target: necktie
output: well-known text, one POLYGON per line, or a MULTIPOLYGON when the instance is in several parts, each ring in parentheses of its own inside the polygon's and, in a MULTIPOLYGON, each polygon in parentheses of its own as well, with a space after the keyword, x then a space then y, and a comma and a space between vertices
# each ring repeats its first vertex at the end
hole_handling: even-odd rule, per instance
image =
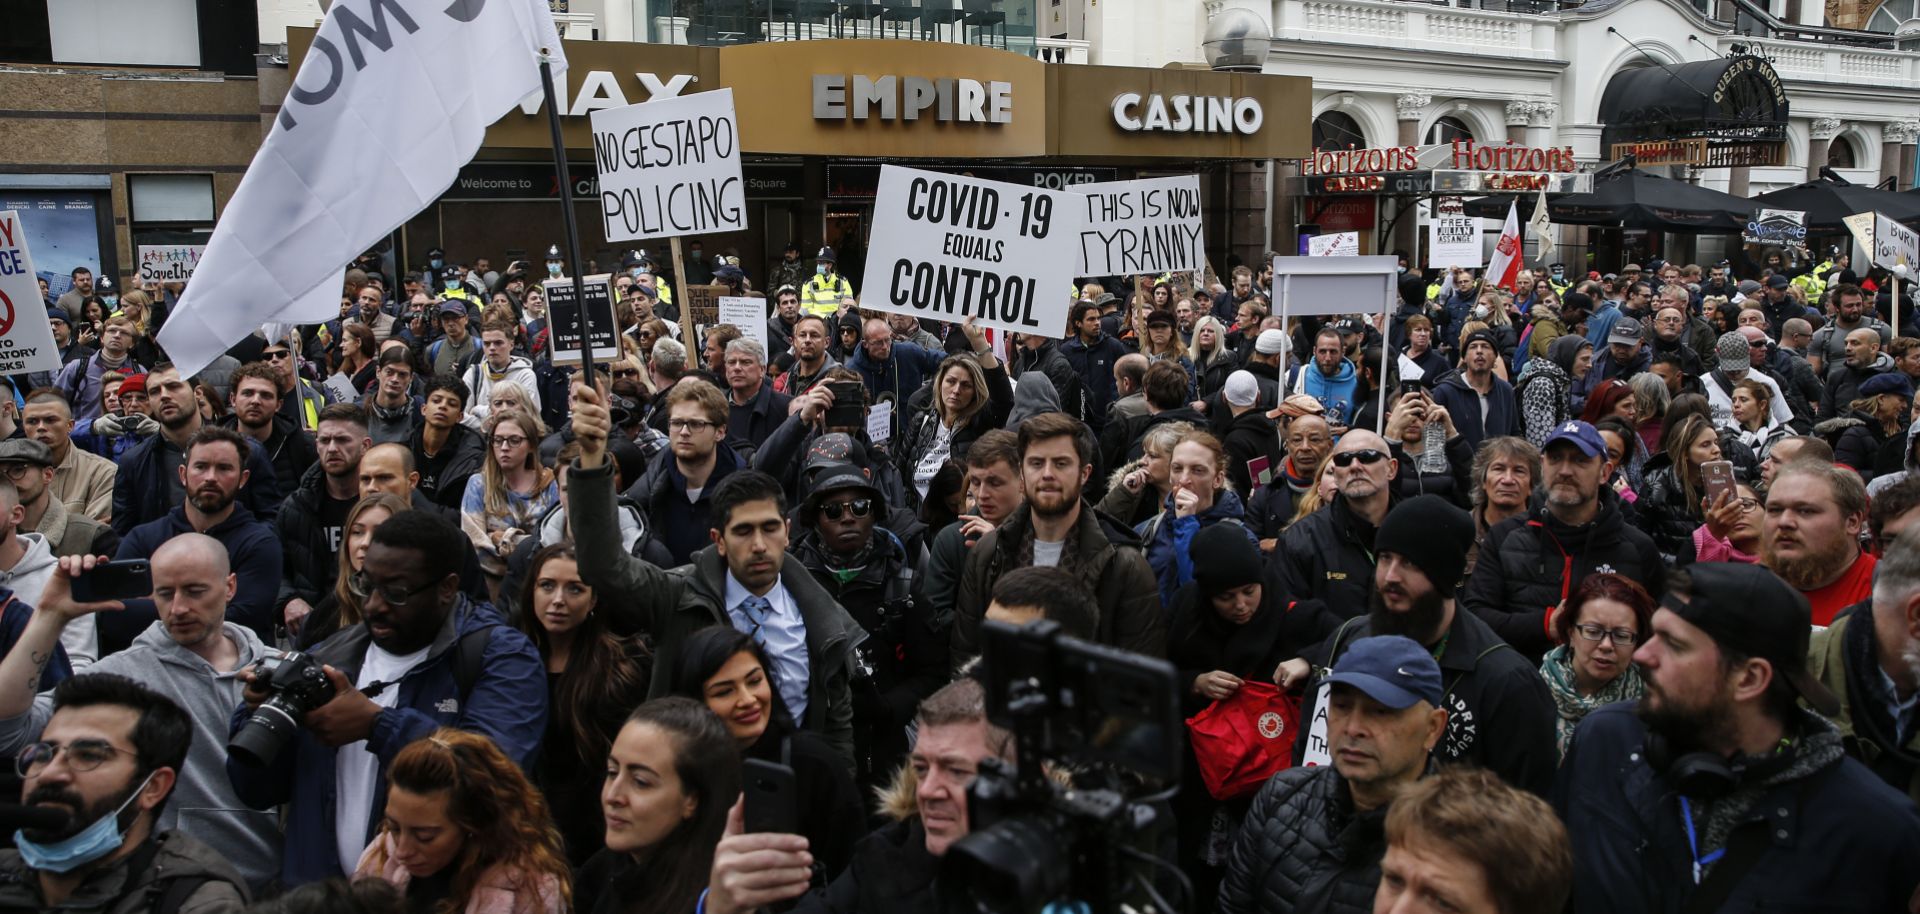
POLYGON ((765 640, 761 633, 762 627, 769 617, 772 611, 771 603, 761 596, 749 596, 738 605, 751 624, 751 628, 746 632, 755 642, 765 646, 765 640))

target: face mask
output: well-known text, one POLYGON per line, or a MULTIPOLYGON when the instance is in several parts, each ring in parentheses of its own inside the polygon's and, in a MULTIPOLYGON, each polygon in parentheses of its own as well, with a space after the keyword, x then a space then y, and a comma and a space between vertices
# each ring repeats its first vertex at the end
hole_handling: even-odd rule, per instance
POLYGON ((700 258, 702 255, 702 250, 699 248, 694 248, 690 250, 690 255, 694 258, 700 258))
POLYGON ((1488 314, 1488 309, 1483 306, 1478 306, 1472 310, 1472 317, 1475 319, 1484 319, 1488 314))
POLYGON ((1556 279, 1563 278, 1564 274, 1563 270, 1556 269, 1552 271, 1552 276, 1556 279))
POLYGON ((438 258, 430 259, 430 267, 437 270, 444 267, 444 261, 438 258))
POLYGON ((32 841, 17 829, 14 839, 22 859, 31 869, 56 873, 66 873, 107 856, 119 848, 124 838, 118 817, 140 793, 151 779, 152 772, 119 807, 95 821, 85 829, 66 839, 46 846, 32 841))
POLYGON ((549 261, 547 265, 550 275, 555 277, 560 276, 563 264, 561 262, 549 261))
POLYGON ((826 264, 818 264, 816 268, 817 275, 824 276, 829 274, 829 266, 826 264))
POLYGON ((459 278, 449 275, 444 279, 445 286, 449 289, 455 289, 459 284, 459 278))
POLYGON ((117 295, 107 295, 102 298, 105 305, 110 309, 117 306, 119 300, 117 295))
POLYGON ((630 270, 629 274, 632 278, 637 279, 641 276, 644 271, 642 268, 636 267, 630 270))
POLYGON ((1397 273, 1404 275, 1408 271, 1408 267, 1404 266, 1397 267, 1397 273))

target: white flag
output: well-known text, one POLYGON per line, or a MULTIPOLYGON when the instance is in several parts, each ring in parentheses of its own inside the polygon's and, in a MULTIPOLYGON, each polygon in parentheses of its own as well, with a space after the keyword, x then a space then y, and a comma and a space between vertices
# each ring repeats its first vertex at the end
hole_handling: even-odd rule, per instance
POLYGON ((1555 246, 1548 210, 1549 206, 1544 183, 1540 189, 1529 224, 1538 242, 1537 259, 1542 262, 1549 257, 1555 246))
POLYGON ((334 0, 270 132, 216 226, 196 273, 158 338, 183 374, 191 376, 265 322, 313 323, 339 315, 341 268, 442 195, 479 148, 486 128, 523 99, 542 90, 538 65, 543 50, 551 62, 555 84, 565 86, 566 61, 547 0, 455 0, 449 5, 380 0, 334 0))

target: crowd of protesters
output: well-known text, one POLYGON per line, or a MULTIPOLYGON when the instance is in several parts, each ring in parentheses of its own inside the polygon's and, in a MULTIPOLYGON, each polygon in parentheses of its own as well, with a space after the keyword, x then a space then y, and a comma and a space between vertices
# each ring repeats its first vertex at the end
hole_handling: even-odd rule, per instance
MULTIPOLYGON (((1077 638, 1170 664, 1187 718, 1252 707, 1246 743, 1297 720, 1272 775, 1223 789, 1214 744, 1195 737, 1173 782, 1132 784, 1160 810, 1142 879, 1158 910, 1205 912, 1905 911, 1920 895, 1920 505, 1920 335, 1884 273, 1846 263, 1627 264, 1609 273, 1546 265, 1499 289, 1471 270, 1422 271, 1402 257, 1396 311, 1281 321, 1271 271, 1082 279, 1057 339, 865 310, 831 249, 794 246, 756 282, 736 257, 695 253, 686 280, 767 300, 765 327, 702 326, 678 283, 636 251, 612 274, 621 354, 584 375, 553 345, 541 280, 565 275, 557 247, 541 269, 433 251, 418 271, 392 271, 372 252, 347 269, 338 319, 244 341, 195 377, 182 377, 155 339, 182 287, 127 288, 80 268, 46 310, 64 361, 60 370, 0 379, 0 748, 17 756, 19 829, 0 856, 0 908, 94 912, 905 912, 942 910, 942 858, 972 831, 969 785, 987 765, 1020 761, 978 669, 988 623, 1049 623, 1077 638), (742 783, 770 763, 792 773, 790 831, 749 830, 742 783), (280 751, 228 750, 265 733, 280 751)), ((1063 785, 1112 774, 1059 768, 1063 785)))

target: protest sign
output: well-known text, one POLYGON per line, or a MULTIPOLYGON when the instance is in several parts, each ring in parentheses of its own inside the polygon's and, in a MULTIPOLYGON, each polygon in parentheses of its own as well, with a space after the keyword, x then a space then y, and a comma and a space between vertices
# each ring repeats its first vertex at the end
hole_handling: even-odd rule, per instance
POLYGON ((1065 334, 1070 298, 1066 293, 1078 274, 1082 197, 1075 193, 884 165, 879 178, 862 289, 862 308, 948 322, 975 316, 980 326, 1059 338, 1065 334))
POLYGON ((63 362, 55 345, 45 303, 41 296, 22 226, 15 211, 0 211, 0 375, 59 370, 63 362))
POLYGON ((1076 185, 1073 189, 1084 196, 1084 223, 1080 232, 1080 276, 1156 274, 1204 268, 1205 258, 1198 174, 1173 177, 1076 185))
POLYGON ((591 120, 605 235, 609 242, 741 230, 747 227, 739 137, 731 88, 594 111, 591 120))
MULTIPOLYGON (((1876 213, 1873 240, 1873 264, 1890 270, 1903 263, 1910 271, 1920 266, 1920 234, 1895 221, 1876 213)), ((1907 278, 1913 279, 1910 273, 1907 278)))
POLYGON ((352 403, 359 399, 360 394, 354 387, 351 377, 343 372, 337 372, 323 380, 322 385, 335 402, 352 403))
POLYGON ((1321 257, 1330 256, 1358 256, 1358 232, 1342 232, 1312 237, 1309 241, 1309 256, 1321 257))
POLYGON ((574 288, 572 279, 554 279, 543 281, 542 286, 547 301, 549 334, 548 349, 554 365, 580 366, 583 332, 588 333, 592 346, 592 357, 598 363, 620 359, 619 330, 610 287, 610 273, 581 277, 585 301, 584 310, 574 298, 574 288), (587 330, 583 331, 583 311, 587 330))
POLYGON ((1804 247, 1807 235, 1804 211, 1797 211, 1773 209, 1761 209, 1747 222, 1743 237, 1747 243, 1788 247, 1804 247))
POLYGON ((766 302, 763 298, 749 297, 723 296, 718 298, 718 324, 731 324, 739 330, 744 338, 758 342, 764 350, 768 348, 766 302))
POLYGON ((872 404, 867 415, 867 430, 870 441, 877 444, 890 440, 893 403, 890 399, 872 404))
POLYGON ((149 281, 166 282, 186 282, 191 278, 205 250, 205 245, 182 245, 141 245, 137 247, 138 261, 138 279, 143 282, 149 281))
POLYGON ((1483 266, 1483 224, 1481 218, 1465 215, 1461 198, 1448 197, 1438 200, 1428 232, 1428 267, 1435 269, 1454 267, 1478 269, 1483 266))

